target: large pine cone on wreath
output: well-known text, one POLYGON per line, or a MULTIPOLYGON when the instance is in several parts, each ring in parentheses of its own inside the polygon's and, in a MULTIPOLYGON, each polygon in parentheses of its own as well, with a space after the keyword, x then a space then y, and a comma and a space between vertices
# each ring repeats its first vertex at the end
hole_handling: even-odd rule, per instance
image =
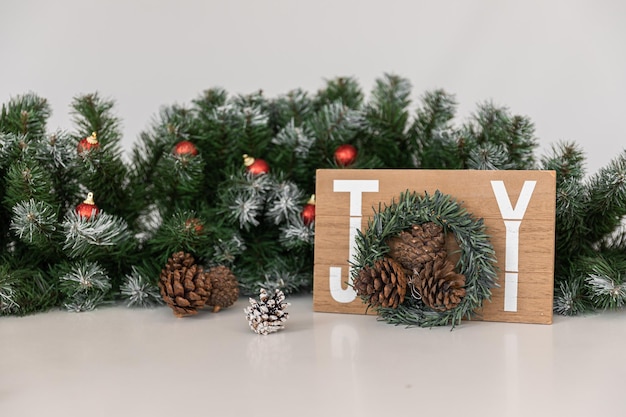
POLYGON ((420 294, 424 304, 436 311, 443 312, 455 308, 461 301, 466 294, 465 285, 466 279, 465 275, 455 272, 453 263, 446 259, 437 259, 426 264, 420 275, 414 276, 413 286, 420 294))
POLYGON ((431 222, 421 224, 412 226, 410 230, 400 232, 400 234, 387 240, 389 251, 388 255, 405 268, 409 274, 420 273, 426 263, 434 261, 436 259, 444 259, 448 256, 445 246, 445 235, 442 227, 431 222))
POLYGON ((374 265, 363 268, 355 279, 354 285, 357 295, 367 300, 369 305, 373 307, 396 308, 404 301, 407 289, 407 278, 404 270, 400 264, 390 258, 386 257, 376 261, 374 265))
POLYGON ((209 269, 208 273, 211 283, 211 292, 206 302, 206 306, 210 306, 213 307, 213 312, 218 312, 221 308, 225 308, 229 307, 235 303, 239 296, 239 287, 237 279, 233 272, 228 267, 221 265, 209 269))
POLYGON ((204 306, 211 292, 211 280, 208 273, 204 271, 202 267, 196 264, 194 257, 190 254, 181 251, 174 254, 169 258, 165 267, 160 274, 160 278, 158 283, 161 295, 166 304, 171 308, 177 317, 182 317, 197 314, 198 310, 204 306))

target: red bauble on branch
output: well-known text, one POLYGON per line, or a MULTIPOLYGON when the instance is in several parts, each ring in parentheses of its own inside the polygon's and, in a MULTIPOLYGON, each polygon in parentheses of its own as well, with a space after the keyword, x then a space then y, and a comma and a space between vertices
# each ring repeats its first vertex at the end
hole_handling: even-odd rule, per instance
POLYGON ((246 171, 256 176, 256 175, 267 174, 270 170, 270 166, 265 160, 252 157, 246 154, 243 155, 244 162, 245 168, 246 166, 246 171))
POLYGON ((348 144, 343 144, 336 149, 334 153, 335 160, 338 165, 345 167, 351 165, 355 162, 358 153, 356 148, 352 145, 348 144))
POLYGON ((79 154, 93 150, 99 148, 99 143, 97 139, 97 133, 93 131, 92 135, 87 137, 80 140, 77 146, 77 150, 79 154))
POLYGON ((174 146, 173 153, 178 156, 189 155, 195 156, 199 153, 196 147, 192 142, 187 140, 184 140, 179 142, 174 146))
POLYGON ((315 195, 313 194, 304 207, 301 214, 302 216, 303 221, 305 225, 309 225, 315 221, 315 195))
POLYGON ((95 203, 93 197, 93 193, 89 192, 86 199, 76 207, 76 211, 82 218, 86 219, 90 219, 99 213, 99 209, 95 203))
POLYGON ((190 230, 193 229, 197 235, 202 234, 204 227, 203 223, 197 218, 193 217, 195 218, 190 218, 185 221, 185 226, 186 230, 190 230))

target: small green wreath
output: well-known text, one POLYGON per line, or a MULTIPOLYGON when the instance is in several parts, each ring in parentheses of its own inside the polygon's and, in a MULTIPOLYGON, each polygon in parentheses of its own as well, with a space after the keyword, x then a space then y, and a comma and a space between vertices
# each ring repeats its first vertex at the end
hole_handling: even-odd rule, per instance
MULTIPOLYGON (((497 273, 495 265, 495 253, 482 219, 476 219, 452 197, 437 190, 432 196, 426 193, 422 196, 407 191, 389 206, 380 207, 369 222, 365 232, 359 231, 356 238, 356 255, 353 263, 352 282, 363 302, 373 306, 381 319, 391 324, 430 327, 451 324, 454 328, 463 318, 470 319, 476 316, 476 310, 481 307, 483 302, 491 298, 491 288, 496 286, 497 273), (460 249, 460 257, 454 268, 463 276, 462 297, 457 297, 457 302, 453 308, 439 309, 426 304, 413 285, 418 274, 405 268, 406 278, 400 270, 397 278, 392 270, 396 264, 389 257, 390 249, 388 241, 417 225, 423 225, 429 222, 438 225, 443 234, 452 233, 460 249), (372 298, 354 285, 356 279, 370 273, 374 266, 381 267, 385 270, 379 272, 385 282, 404 280, 406 295, 393 304, 372 302, 372 298)), ((377 285, 369 284, 371 290, 375 286, 387 296, 391 291, 378 281, 377 285)))

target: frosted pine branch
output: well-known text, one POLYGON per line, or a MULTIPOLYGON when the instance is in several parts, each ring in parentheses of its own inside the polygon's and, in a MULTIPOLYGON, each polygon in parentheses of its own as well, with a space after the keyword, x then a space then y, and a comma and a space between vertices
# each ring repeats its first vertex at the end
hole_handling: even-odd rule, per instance
POLYGON ((244 252, 246 248, 245 242, 239 234, 234 233, 229 240, 218 239, 217 243, 214 246, 214 252, 212 261, 217 265, 224 264, 233 264, 237 256, 244 252))
POLYGON ((553 310, 558 314, 573 316, 581 313, 587 310, 588 307, 584 301, 581 289, 581 285, 579 281, 576 280, 572 281, 567 281, 561 282, 555 293, 553 310))
POLYGON ((157 286, 151 283, 149 279, 133 267, 131 273, 126 275, 123 283, 120 288, 122 296, 127 300, 127 307, 150 307, 164 303, 163 302, 157 286))
POLYGON ((282 245, 289 249, 305 245, 313 245, 315 235, 314 222, 309 225, 305 225, 299 216, 297 220, 282 228, 281 227, 280 241, 282 245))
POLYGON ((76 151, 76 145, 72 138, 67 133, 59 131, 48 136, 42 140, 42 146, 38 148, 36 158, 45 164, 49 164, 58 169, 68 169, 75 164, 74 156, 76 151))
POLYGON ((233 203, 229 207, 232 213, 232 216, 238 220, 241 228, 247 229, 258 226, 260 223, 257 218, 263 209, 263 199, 257 195, 245 195, 241 194, 236 196, 233 203))
POLYGON ((102 303, 104 296, 103 294, 98 294, 94 296, 89 297, 84 294, 76 294, 71 301, 65 303, 64 306, 68 312, 77 312, 91 311, 95 309, 96 307, 102 303))
POLYGON ((240 186, 241 190, 245 192, 251 193, 255 195, 261 195, 265 194, 271 190, 276 186, 273 176, 269 175, 254 175, 247 172, 244 176, 244 182, 240 186))
POLYGON ((294 182, 285 181, 278 184, 278 187, 270 193, 266 215, 276 226, 295 216, 299 216, 301 204, 300 203, 303 198, 303 194, 294 182))
POLYGON ((92 310, 102 303, 105 297, 111 288, 111 284, 110 279, 106 272, 98 263, 94 262, 81 261, 60 277, 60 289, 67 296, 65 306, 67 310, 76 312, 92 310))
POLYGON ((14 312, 18 310, 20 306, 15 300, 15 290, 11 281, 10 276, 0 276, 0 313, 5 314, 9 314, 14 312))
POLYGON ((239 105, 236 103, 230 103, 215 109, 211 116, 215 121, 224 121, 231 125, 239 127, 256 126, 263 126, 268 124, 268 115, 263 112, 257 107, 239 105))
POLYGON ((605 275, 591 274, 586 280, 592 292, 592 297, 601 308, 620 308, 626 305, 626 282, 619 283, 614 279, 605 275))
POLYGON ((73 211, 67 213, 63 225, 66 238, 63 249, 69 252, 71 257, 78 257, 86 254, 95 247, 109 247, 119 244, 131 237, 126 222, 119 217, 102 212, 88 219, 73 211))
POLYGON ((72 293, 77 293, 93 291, 100 291, 104 292, 108 291, 111 287, 110 279, 104 269, 97 262, 88 262, 84 261, 77 263, 73 269, 60 277, 62 287, 67 291, 68 290, 72 293))
POLYGON ((486 170, 491 170, 510 169, 511 165, 508 162, 509 156, 507 151, 502 144, 485 143, 481 146, 470 150, 469 159, 467 163, 469 169, 486 170))
POLYGON ((283 147, 287 147, 292 149, 296 157, 304 159, 308 157, 311 147, 315 141, 313 133, 305 126, 301 127, 295 125, 293 118, 272 140, 273 144, 283 147))
POLYGON ((13 215, 11 221, 10 228, 16 236, 27 243, 44 242, 50 239, 56 228, 56 214, 51 206, 47 203, 31 199, 28 201, 23 201, 13 206, 13 215))

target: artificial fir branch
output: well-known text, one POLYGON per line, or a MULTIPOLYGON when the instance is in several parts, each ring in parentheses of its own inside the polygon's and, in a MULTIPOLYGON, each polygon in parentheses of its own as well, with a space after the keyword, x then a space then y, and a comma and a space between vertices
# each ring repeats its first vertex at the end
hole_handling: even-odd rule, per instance
MULTIPOLYGON (((307 158, 310 150, 315 141, 314 135, 309 126, 300 124, 296 125, 294 119, 291 119, 276 135, 272 140, 272 144, 282 148, 286 148, 291 150, 290 154, 293 155, 292 161, 296 162, 296 158, 303 159, 307 158)), ((294 167, 291 163, 289 167, 294 167)))
POLYGON ((267 196, 265 216, 271 223, 278 226, 292 219, 299 218, 302 207, 302 202, 304 199, 303 191, 299 189, 295 183, 287 180, 279 180, 267 196))
POLYGON ((22 268, 16 267, 9 262, 4 261, 0 263, 0 315, 23 315, 40 311, 44 311, 57 305, 59 301, 58 287, 57 282, 48 275, 39 270, 31 268, 22 268))
POLYGON ((486 143, 470 150, 468 157, 467 164, 467 169, 486 170, 510 169, 514 167, 508 161, 508 156, 506 151, 502 144, 486 143))
POLYGON ((63 305, 75 311, 93 308, 106 298, 113 298, 119 286, 120 275, 136 258, 136 245, 123 217, 132 217, 135 207, 130 206, 126 190, 126 167, 122 161, 119 145, 119 121, 113 113, 113 102, 99 99, 97 94, 76 97, 73 106, 73 116, 80 132, 75 137, 61 130, 51 134, 44 131, 50 113, 46 101, 33 95, 26 95, 13 100, 4 108, 0 134, 3 139, 0 149, 0 186, 2 223, 0 242, 4 251, 3 276, 9 277, 16 304, 14 314, 24 314, 63 305), (97 295, 69 291, 67 282, 73 267, 69 266, 72 258, 83 258, 86 263, 99 260, 102 273, 112 277, 97 295), (74 211, 78 202, 83 200, 87 190, 99 190, 99 202, 111 215, 104 213, 89 220, 81 218, 74 211), (94 128, 100 130, 100 146, 86 152, 77 146, 80 139, 94 128), (22 124, 14 123, 18 118, 18 112, 22 124))
POLYGON ((584 176, 584 154, 579 147, 572 143, 562 142, 554 146, 551 154, 542 159, 543 169, 554 169, 557 173, 556 226, 555 291, 554 309, 558 314, 573 315, 596 309, 617 308, 622 307, 621 294, 621 281, 626 265, 625 247, 620 245, 619 235, 615 238, 614 234, 619 232, 622 219, 626 218, 625 153, 621 154, 598 172, 587 179, 584 176), (609 271, 606 256, 613 260, 609 263, 616 266, 609 271), (598 267, 603 266, 603 273, 599 273, 598 267))
POLYGON ((115 104, 113 100, 102 99, 98 93, 79 96, 74 99, 72 104, 73 112, 73 121, 78 129, 78 138, 89 136, 93 132, 97 132, 99 142, 104 147, 117 147, 118 143, 121 138, 120 124, 120 120, 114 115, 113 110, 115 104))
POLYGON ((366 149, 379 157, 384 166, 393 166, 401 168, 407 168, 412 167, 412 156, 409 150, 409 143, 406 135, 407 123, 409 119, 409 113, 408 108, 410 104, 411 85, 408 79, 386 73, 383 78, 377 79, 370 99, 364 109, 362 117, 366 120, 361 124, 365 127, 359 137, 359 144, 361 149, 366 149))
POLYGON ((5 194, 3 201, 6 206, 10 207, 21 201, 33 199, 50 203, 54 203, 54 195, 50 195, 49 191, 52 186, 52 181, 50 173, 40 166, 41 165, 32 159, 27 161, 15 161, 8 169, 6 175, 7 184, 5 194))
POLYGON ((88 152, 79 152, 78 159, 81 163, 81 169, 77 170, 80 182, 87 185, 88 189, 98 196, 100 202, 110 213, 125 216, 129 215, 129 209, 136 209, 132 204, 132 198, 127 189, 127 178, 128 174, 126 165, 122 160, 120 143, 121 139, 120 120, 114 113, 114 101, 101 98, 98 93, 77 96, 72 103, 72 114, 74 124, 79 128, 75 138, 77 142, 81 139, 95 133, 99 143, 98 147, 88 152))
POLYGON ((589 226, 590 240, 597 241, 617 228, 626 214, 626 150, 615 158, 605 167, 601 168, 599 172, 591 177, 588 183, 589 206, 586 219, 589 226))
POLYGON ((296 89, 291 91, 284 95, 279 96, 269 104, 269 114, 270 126, 275 133, 285 126, 289 124, 296 126, 301 126, 310 116, 314 111, 314 100, 304 91, 300 89, 296 89))
POLYGON ((51 204, 41 201, 37 201, 31 199, 27 201, 21 201, 13 206, 13 215, 11 221, 10 228, 18 238, 45 251, 51 245, 51 241, 56 230, 57 214, 51 204))
POLYGON ((76 312, 93 310, 105 301, 108 296, 111 288, 111 280, 106 271, 97 262, 79 261, 74 263, 61 266, 60 271, 60 291, 65 295, 66 299, 64 305, 67 310, 76 312))
POLYGON ((589 287, 591 294, 591 298, 597 308, 604 309, 614 309, 626 306, 626 273, 626 257, 621 256, 610 259, 606 257, 599 257, 592 260, 591 273, 587 276, 586 281, 589 287))
POLYGON ((163 300, 160 295, 158 287, 154 283, 152 279, 137 268, 133 267, 131 272, 126 275, 120 289, 121 295, 125 299, 128 307, 151 307, 157 305, 163 304, 163 300))
MULTIPOLYGON (((197 256, 204 253, 209 250, 213 238, 208 221, 202 215, 190 210, 175 211, 175 213, 164 219, 155 234, 145 243, 146 253, 150 255, 150 260, 154 261, 156 265, 160 266, 164 265, 168 257, 178 251, 182 251, 191 253, 197 256)), ((154 267, 157 271, 161 268, 154 267)))
POLYGON ((326 80, 325 87, 318 92, 315 100, 316 110, 318 110, 325 105, 336 102, 340 102, 349 109, 357 109, 361 107, 364 99, 364 94, 358 82, 353 77, 337 77, 333 79, 326 80))
POLYGON ((0 115, 0 132, 19 134, 29 137, 39 137, 45 134, 47 120, 51 114, 51 110, 48 101, 33 93, 28 93, 10 99, 8 103, 3 105, 0 115))
POLYGON ((6 266, 2 265, 0 268, 0 315, 7 315, 19 311, 20 307, 16 293, 16 286, 18 283, 17 279, 14 277, 6 266))
POLYGON ((537 145, 537 140, 534 135, 534 128, 530 120, 525 117, 517 115, 511 115, 507 107, 500 107, 488 102, 479 105, 471 120, 466 123, 461 130, 459 140, 459 150, 462 160, 467 161, 472 149, 483 146, 488 143, 501 145, 506 157, 506 162, 502 168, 506 169, 535 169, 535 161, 533 152, 537 145))
POLYGON ((131 239, 127 224, 124 220, 116 216, 103 212, 89 218, 84 217, 75 211, 70 211, 66 215, 62 225, 64 230, 65 240, 63 248, 68 254, 70 258, 76 258, 87 257, 99 251, 103 251, 107 254, 111 253, 111 248, 118 246, 131 239))
POLYGON ((456 133, 453 126, 452 121, 455 116, 457 103, 454 96, 443 90, 440 89, 424 93, 421 99, 422 104, 417 110, 413 121, 408 132, 409 146, 412 152, 413 166, 423 168, 458 168, 461 164, 456 154, 456 133))

